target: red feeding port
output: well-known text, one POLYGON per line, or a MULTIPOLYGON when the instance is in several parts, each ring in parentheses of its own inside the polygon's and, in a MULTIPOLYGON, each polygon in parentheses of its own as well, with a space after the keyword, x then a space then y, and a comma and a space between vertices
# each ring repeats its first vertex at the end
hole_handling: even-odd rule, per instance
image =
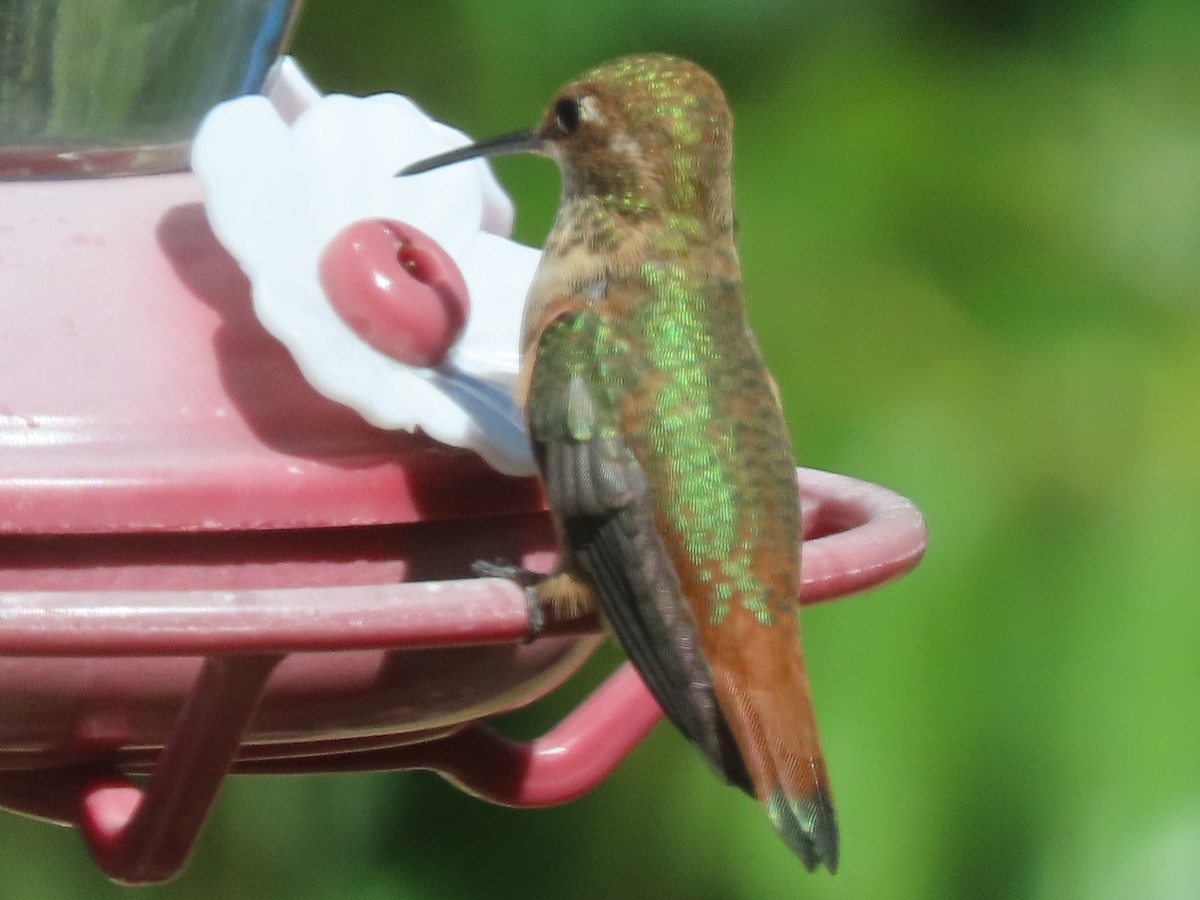
POLYGON ((332 306, 358 336, 379 351, 410 366, 424 367, 440 365, 465 326, 469 313, 468 288, 455 262, 437 242, 413 226, 390 220, 369 220, 352 223, 335 236, 322 254, 319 267, 321 285, 332 306))

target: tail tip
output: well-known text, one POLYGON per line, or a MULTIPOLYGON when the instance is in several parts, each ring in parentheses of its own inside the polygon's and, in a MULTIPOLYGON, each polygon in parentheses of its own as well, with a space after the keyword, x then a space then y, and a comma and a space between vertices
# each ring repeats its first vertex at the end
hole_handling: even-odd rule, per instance
POLYGON ((811 796, 788 796, 778 787, 769 796, 766 804, 768 816, 787 844, 800 859, 808 871, 812 871, 819 865, 823 865, 831 874, 835 874, 838 868, 840 845, 837 823, 830 793, 823 784, 811 796))

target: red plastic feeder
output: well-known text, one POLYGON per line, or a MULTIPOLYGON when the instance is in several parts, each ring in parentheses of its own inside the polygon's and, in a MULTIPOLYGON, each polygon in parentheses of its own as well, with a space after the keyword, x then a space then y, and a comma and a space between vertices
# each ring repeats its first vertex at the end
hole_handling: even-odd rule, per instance
MULTIPOLYGON (((485 799, 521 807, 570 800, 598 784, 662 717, 637 675, 626 664, 557 727, 529 744, 509 742, 481 723, 548 693, 576 670, 600 639, 593 621, 530 641, 525 595, 506 580, 468 578, 472 561, 501 558, 543 570, 553 562, 554 536, 535 481, 499 476, 472 454, 370 427, 355 413, 316 394, 252 314, 248 282, 208 228, 199 183, 189 174, 0 183, 0 575, 0 806, 79 828, 104 872, 122 882, 164 881, 180 869, 226 774, 430 768, 485 799)), ((874 587, 909 571, 925 549, 925 523, 911 503, 886 490, 837 475, 805 470, 800 473, 805 525, 803 603, 820 601, 874 587)))
MULTIPOLYGON (((178 871, 226 773, 431 768, 485 799, 535 807, 571 799, 600 782, 661 717, 633 670, 625 666, 558 727, 531 744, 510 744, 479 721, 535 699, 564 680, 596 645, 596 635, 557 635, 529 642, 525 594, 505 580, 463 580, 476 558, 508 558, 542 569, 553 559, 553 533, 534 482, 497 476, 471 454, 370 428, 351 412, 315 394, 251 314, 247 282, 209 232, 192 176, 168 175, 114 180, 7 184, 0 188, 4 294, 27 301, 0 306, 0 381, 6 385, 0 438, 0 804, 80 828, 105 873, 126 883, 162 880, 178 871), (149 774, 143 788, 129 778, 149 774)), ((807 469, 801 473, 806 529, 803 601, 814 602, 877 586, 911 569, 924 549, 924 524, 914 506, 888 490, 807 469)))

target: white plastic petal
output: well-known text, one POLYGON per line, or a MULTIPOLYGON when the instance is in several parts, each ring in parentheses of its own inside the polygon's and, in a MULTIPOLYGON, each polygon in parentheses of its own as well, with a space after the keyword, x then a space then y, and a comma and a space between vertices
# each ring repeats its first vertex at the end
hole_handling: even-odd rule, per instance
POLYGON ((541 252, 485 232, 479 232, 459 265, 472 299, 472 312, 462 338, 451 352, 451 362, 465 373, 511 385, 519 368, 521 317, 511 315, 514 304, 523 309, 524 292, 518 301, 513 295, 514 290, 527 291, 540 259, 541 252))
POLYGON ((394 173, 411 161, 448 150, 446 142, 434 131, 413 104, 382 96, 361 99, 334 94, 303 113, 292 129, 309 179, 323 205, 317 222, 331 228, 328 238, 352 221, 384 216, 403 219, 436 239, 454 256, 479 229, 484 205, 474 165, 450 166, 413 178, 397 178, 394 173))
POLYGON ((321 95, 314 85, 309 81, 293 58, 289 56, 283 56, 277 60, 268 73, 262 92, 285 123, 290 124, 306 109, 320 100, 321 95))
POLYGON ((322 394, 350 406, 379 428, 419 430, 442 442, 475 450, 497 469, 508 474, 532 474, 533 468, 522 419, 509 393, 519 365, 517 344, 524 298, 541 254, 501 237, 511 229, 513 208, 484 161, 460 164, 409 178, 394 177, 403 165, 466 143, 466 135, 431 120, 412 102, 396 95, 320 97, 293 62, 285 59, 269 82, 280 110, 262 97, 243 97, 215 107, 202 124, 193 146, 193 169, 207 186, 206 207, 215 234, 250 277, 255 310, 264 326, 289 349, 306 378, 322 394), (354 221, 378 218, 396 219, 414 225, 442 245, 461 268, 470 293, 471 315, 445 364, 437 369, 411 368, 367 345, 336 313, 324 295, 318 275, 319 258, 331 238, 354 221))
POLYGON ((245 97, 217 106, 203 122, 193 144, 192 167, 207 186, 206 208, 215 234, 232 254, 256 286, 269 282, 303 291, 312 279, 303 272, 306 260, 315 273, 315 260, 321 248, 311 225, 317 213, 304 176, 304 167, 289 131, 263 97, 245 97))

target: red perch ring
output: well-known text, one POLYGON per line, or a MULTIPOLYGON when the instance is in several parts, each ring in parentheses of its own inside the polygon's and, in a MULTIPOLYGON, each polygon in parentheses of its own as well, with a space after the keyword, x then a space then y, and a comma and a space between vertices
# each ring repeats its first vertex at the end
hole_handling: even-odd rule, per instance
MULTIPOLYGON (((156 740, 98 745, 95 757, 71 738, 73 725, 41 717, 22 735, 14 721, 0 728, 0 805, 79 828, 104 872, 123 883, 167 880, 181 868, 226 774, 430 769, 484 799, 511 806, 537 807, 571 800, 600 783, 661 719, 660 708, 628 663, 622 666, 568 717, 541 737, 526 743, 508 741, 476 718, 413 731, 387 722, 395 707, 395 685, 381 690, 375 676, 341 700, 372 726, 368 732, 281 729, 270 724, 307 695, 321 697, 325 679, 345 681, 364 661, 374 673, 370 649, 388 654, 389 666, 417 679, 433 660, 427 655, 494 646, 554 651, 562 641, 579 641, 583 653, 595 644, 596 621, 571 622, 531 643, 525 592, 515 583, 497 579, 247 590, 36 591, 0 593, 0 656, 17 665, 0 668, 0 693, 10 710, 36 700, 44 711, 70 707, 73 722, 99 702, 107 718, 140 715, 137 695, 122 713, 118 696, 90 698, 79 691, 100 660, 108 660, 112 683, 160 684, 162 693, 179 692, 156 740), (24 668, 41 662, 37 683, 31 687, 24 668), (132 777, 150 776, 142 787, 132 777)), ((805 528, 800 604, 812 604, 879 586, 909 572, 923 556, 927 535, 922 515, 910 501, 881 487, 839 475, 801 469, 800 492, 805 528)), ((551 563, 554 551, 545 548, 521 558, 536 569, 551 563)))

